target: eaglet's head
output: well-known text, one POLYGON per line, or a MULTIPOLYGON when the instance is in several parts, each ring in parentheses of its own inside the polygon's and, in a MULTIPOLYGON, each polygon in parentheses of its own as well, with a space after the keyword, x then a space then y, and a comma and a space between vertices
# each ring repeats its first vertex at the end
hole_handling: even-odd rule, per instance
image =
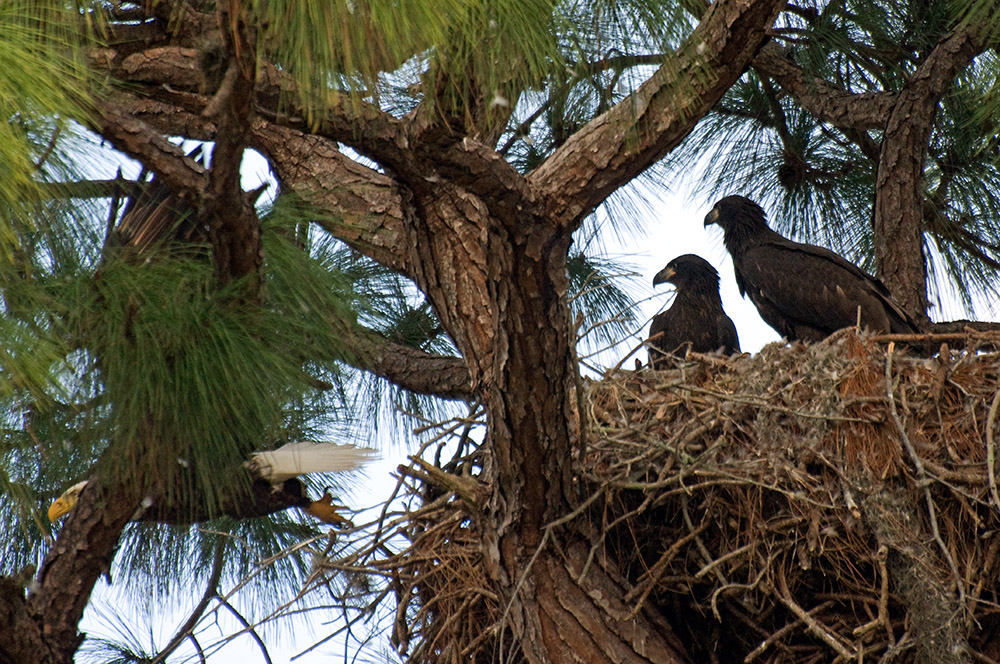
POLYGON ((764 211, 757 203, 743 196, 733 195, 720 199, 706 216, 704 226, 715 224, 722 228, 724 234, 723 241, 730 255, 736 258, 749 248, 769 238, 773 238, 774 234, 767 225, 764 211))
POLYGON ((665 268, 656 274, 653 279, 653 286, 667 282, 672 283, 678 291, 700 286, 717 291, 719 282, 719 274, 712 265, 697 255, 691 254, 686 254, 677 257, 670 261, 665 268))
POLYGON ((724 231, 728 231, 738 225, 749 225, 766 227, 764 209, 752 200, 743 196, 731 195, 720 199, 706 216, 704 222, 705 227, 714 224, 719 225, 724 231))

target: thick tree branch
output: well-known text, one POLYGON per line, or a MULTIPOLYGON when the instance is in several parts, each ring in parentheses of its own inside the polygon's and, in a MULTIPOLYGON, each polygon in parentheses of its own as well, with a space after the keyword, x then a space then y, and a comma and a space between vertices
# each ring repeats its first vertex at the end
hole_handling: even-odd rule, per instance
POLYGON ((863 130, 883 127, 898 95, 888 92, 850 93, 819 77, 807 76, 780 46, 772 42, 765 45, 751 63, 758 72, 775 80, 785 92, 793 97, 795 101, 821 121, 843 129, 863 130))
POLYGON ((405 237, 404 224, 415 214, 407 190, 392 179, 351 159, 342 153, 333 141, 273 124, 262 124, 257 127, 251 138, 251 145, 267 156, 284 191, 293 193, 321 212, 316 221, 329 232, 363 254, 388 267, 413 278, 407 258, 409 250, 405 237))
POLYGON ((155 173, 166 186, 182 197, 194 203, 198 202, 204 194, 207 180, 205 168, 193 160, 187 158, 181 147, 173 144, 144 122, 134 117, 114 103, 101 101, 94 103, 97 109, 95 130, 121 152, 138 160, 155 173))
MULTIPOLYGON (((405 240, 403 222, 415 213, 409 191, 391 178, 363 165, 343 154, 332 140, 258 119, 247 139, 249 147, 259 150, 275 168, 275 173, 284 191, 294 193, 317 210, 317 222, 333 235, 367 256, 412 278, 406 262, 408 246, 405 240)), ((203 140, 215 140, 216 125, 199 114, 204 105, 204 97, 191 93, 165 92, 173 101, 182 105, 183 111, 172 103, 142 99, 123 93, 115 94, 113 106, 129 116, 143 119, 158 131, 203 140)), ((184 61, 186 56, 177 49, 171 53, 184 61)), ((144 128, 151 136, 157 133, 149 127, 144 128)))
POLYGON ((202 78, 198 64, 198 50, 172 44, 168 46, 155 47, 122 56, 109 49, 91 51, 90 64, 98 69, 106 70, 119 80, 155 86, 164 89, 196 91, 202 78))
POLYGON ((334 103, 330 104, 319 117, 307 122, 305 109, 296 108, 294 97, 291 93, 293 84, 289 76, 272 65, 264 63, 257 98, 261 116, 275 123, 346 144, 408 180, 424 181, 432 179, 433 169, 414 154, 410 146, 409 124, 394 117, 372 104, 343 95, 334 103))
POLYGON ((215 122, 201 114, 207 101, 204 96, 194 93, 163 89, 149 90, 148 96, 141 97, 120 91, 109 96, 108 102, 134 118, 142 121, 165 135, 180 136, 196 140, 209 141, 214 140, 217 128, 215 122))
POLYGON ((217 486, 212 488, 219 493, 217 510, 210 510, 204 497, 190 491, 183 494, 185 501, 181 503, 165 503, 152 496, 151 505, 138 516, 138 520, 177 525, 187 525, 225 516, 238 520, 260 517, 295 507, 304 508, 313 503, 301 481, 297 479, 291 479, 274 486, 262 479, 253 479, 249 489, 233 484, 226 492, 217 486))
POLYGON ((964 333, 969 331, 980 332, 987 332, 1000 333, 1000 322, 986 321, 972 321, 971 320, 959 320, 931 323, 929 327, 930 332, 935 334, 950 333, 964 333))
POLYGON ((183 0, 168 0, 149 4, 131 10, 111 9, 108 30, 108 43, 116 48, 134 49, 139 48, 144 49, 156 44, 167 42, 189 46, 195 46, 199 44, 206 33, 219 29, 216 15, 209 11, 200 11, 190 2, 183 0))
POLYGON ((358 368, 370 371, 405 389, 422 394, 427 394, 450 399, 468 399, 472 397, 472 384, 468 367, 461 358, 431 354, 405 345, 395 343, 372 331, 361 329, 351 338, 352 347, 358 352, 358 357, 350 362, 358 368))
POLYGON ((538 196, 544 200, 544 215, 562 225, 574 226, 616 189, 629 181, 677 145, 745 70, 766 38, 766 32, 785 3, 779 0, 720 0, 710 6, 699 25, 672 58, 634 92, 608 112, 595 119, 575 134, 530 175, 529 179, 538 196))
POLYGON ((346 95, 340 95, 335 102, 328 104, 320 115, 307 121, 306 117, 315 115, 297 105, 296 84, 290 75, 269 63, 263 62, 258 82, 256 100, 259 114, 271 122, 348 145, 409 181, 414 180, 420 182, 432 179, 433 169, 415 155, 411 149, 411 123, 396 118, 374 104, 346 95))
MULTIPOLYGON (((533 202, 533 195, 526 179, 494 149, 467 136, 457 142, 450 133, 439 128, 413 138, 414 151, 422 156, 426 162, 437 165, 436 173, 482 199, 489 205, 491 214, 502 221, 516 223, 528 214, 533 202)), ((426 178, 421 178, 415 181, 407 180, 414 190, 435 186, 435 182, 426 178)))
POLYGON ((924 162, 938 104, 942 97, 951 86, 956 75, 980 53, 984 45, 975 25, 965 22, 945 35, 907 83, 901 92, 885 127, 876 181, 876 195, 874 222, 875 250, 879 275, 904 309, 926 320, 927 302, 926 284, 927 274, 923 247, 924 229, 922 221, 924 201, 923 180, 924 162))
MULTIPOLYGON (((432 177, 433 170, 415 156, 410 149, 410 124, 396 118, 370 103, 342 95, 337 103, 331 103, 318 118, 299 106, 292 76, 269 63, 261 61, 255 84, 253 103, 247 101, 245 112, 256 106, 256 113, 272 122, 348 144, 363 154, 383 164, 405 178, 420 181, 432 177)), ((146 98, 135 98, 131 105, 135 113, 162 118, 155 125, 162 128, 172 127, 172 133, 197 138, 212 130, 208 123, 173 117, 179 108, 198 115, 205 109, 206 98, 194 92, 200 89, 204 77, 198 62, 198 49, 172 45, 156 47, 122 57, 113 49, 94 50, 90 54, 91 65, 124 82, 153 85, 145 90, 146 98), (168 105, 155 104, 156 99, 168 105)), ((205 21, 200 18, 194 23, 199 29, 207 31, 205 21)))

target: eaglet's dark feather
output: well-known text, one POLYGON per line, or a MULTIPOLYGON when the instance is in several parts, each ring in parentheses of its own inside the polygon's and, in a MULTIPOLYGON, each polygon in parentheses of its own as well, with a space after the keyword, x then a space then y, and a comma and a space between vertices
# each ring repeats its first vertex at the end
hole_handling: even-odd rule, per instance
POLYGON ((650 328, 650 363, 655 367, 664 354, 684 354, 688 347, 695 352, 713 352, 721 349, 723 353, 730 354, 741 351, 735 327, 732 321, 724 312, 719 293, 719 276, 715 268, 699 256, 687 254, 674 259, 653 278, 653 286, 669 281, 676 287, 676 293, 673 303, 669 309, 653 317, 650 328))
POLYGON ((837 330, 860 323, 862 327, 877 333, 913 333, 918 331, 911 319, 891 297, 883 283, 828 249, 786 239, 768 227, 763 209, 753 201, 741 196, 728 196, 718 201, 705 218, 705 226, 716 223, 724 231, 724 243, 732 258, 739 291, 752 301, 764 321, 789 340, 820 341, 837 330))

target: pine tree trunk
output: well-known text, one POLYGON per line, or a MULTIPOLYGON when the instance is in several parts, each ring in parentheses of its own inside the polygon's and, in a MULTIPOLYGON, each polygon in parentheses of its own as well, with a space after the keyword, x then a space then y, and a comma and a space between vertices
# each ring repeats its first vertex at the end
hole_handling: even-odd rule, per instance
POLYGON ((566 299, 567 279, 565 262, 571 235, 526 214, 515 220, 497 220, 488 216, 475 197, 445 185, 417 195, 425 212, 412 239, 422 287, 459 345, 487 411, 491 461, 483 478, 494 491, 487 508, 484 548, 489 575, 510 610, 509 628, 527 662, 640 661, 683 662, 669 641, 670 627, 641 613, 632 618, 621 600, 627 589, 611 563, 600 558, 587 566, 589 548, 582 534, 545 526, 566 514, 577 502, 571 472, 580 423, 575 399, 576 367, 572 353, 574 338, 566 299), (503 229, 535 229, 516 238, 503 229))

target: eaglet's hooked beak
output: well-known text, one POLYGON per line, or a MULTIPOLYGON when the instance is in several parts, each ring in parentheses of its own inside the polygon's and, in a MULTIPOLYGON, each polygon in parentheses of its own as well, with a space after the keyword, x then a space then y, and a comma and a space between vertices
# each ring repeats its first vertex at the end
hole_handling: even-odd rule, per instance
POLYGON ((654 287, 659 284, 669 282, 676 273, 672 267, 668 265, 655 275, 652 283, 654 287))
POLYGON ((713 208, 706 216, 704 222, 704 227, 717 223, 720 215, 717 207, 713 207, 713 208))

